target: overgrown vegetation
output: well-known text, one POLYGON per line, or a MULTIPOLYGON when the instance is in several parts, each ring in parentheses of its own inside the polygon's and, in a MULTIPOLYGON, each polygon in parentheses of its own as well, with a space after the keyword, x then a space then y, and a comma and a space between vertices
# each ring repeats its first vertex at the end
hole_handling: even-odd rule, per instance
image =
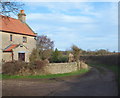
POLYGON ((35 68, 32 70, 36 69, 40 70, 41 69, 47 65, 49 63, 47 61, 43 60, 36 60, 35 62, 34 60, 34 64, 33 62, 31 66, 32 66, 35 68))
POLYGON ((33 49, 32 53, 31 53, 29 58, 30 62, 34 63, 33 62, 40 59, 40 57, 38 53, 39 53, 38 50, 39 49, 33 49))
POLYGON ((68 62, 68 55, 66 55, 62 54, 56 47, 55 51, 52 52, 51 57, 50 59, 49 59, 51 63, 63 63, 68 62))
POLYGON ((3 64, 2 68, 3 74, 12 75, 18 74, 20 70, 24 67, 25 68, 28 66, 27 63, 23 62, 13 61, 9 62, 7 62, 3 64))
POLYGON ((77 69, 79 70, 81 67, 79 61, 80 63, 80 58, 81 52, 82 52, 80 48, 75 45, 74 45, 71 47, 72 51, 72 52, 74 56, 74 61, 78 62, 77 63, 77 69))
POLYGON ((79 59, 82 51, 81 50, 80 48, 75 45, 74 45, 71 47, 72 51, 72 52, 74 56, 75 61, 79 61, 81 59, 79 59))
POLYGON ((16 61, 7 62, 3 64, 2 72, 3 71, 2 73, 8 75, 30 75, 28 74, 32 75, 35 75, 35 72, 39 70, 41 72, 42 71, 43 72, 44 71, 43 68, 44 67, 48 64, 47 61, 43 60, 38 60, 37 62, 37 60, 31 63, 28 63, 16 61))
POLYGON ((44 60, 48 59, 46 60, 50 59, 52 51, 53 51, 54 43, 51 39, 44 35, 40 35, 42 36, 37 36, 36 42, 37 41, 36 47, 38 48, 34 49, 33 50, 29 58, 30 62, 33 62, 37 60, 37 61, 40 60, 44 60))
POLYGON ((2 75, 2 78, 5 79, 12 79, 25 78, 39 79, 48 78, 54 78, 66 76, 79 75, 81 75, 86 73, 90 70, 86 69, 81 69, 81 70, 69 73, 60 74, 56 74, 42 75, 36 75, 24 76, 10 75, 2 75))

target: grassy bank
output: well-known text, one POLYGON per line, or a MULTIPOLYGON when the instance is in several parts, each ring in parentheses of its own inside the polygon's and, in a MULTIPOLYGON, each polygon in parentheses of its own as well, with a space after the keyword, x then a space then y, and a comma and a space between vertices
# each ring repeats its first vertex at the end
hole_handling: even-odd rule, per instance
POLYGON ((87 56, 83 56, 80 58, 85 59, 86 63, 90 66, 93 66, 97 68, 101 71, 103 70, 99 67, 101 66, 106 68, 114 72, 116 76, 116 80, 118 81, 118 85, 120 88, 120 72, 118 71, 119 69, 118 60, 120 56, 120 55, 117 54, 113 55, 97 55, 87 56))
POLYGON ((95 67, 100 66, 101 66, 106 68, 112 71, 116 74, 118 74, 118 66, 112 65, 108 65, 95 63, 90 63, 87 65, 92 66, 97 66, 95 67))
POLYGON ((85 59, 86 63, 89 65, 102 66, 107 68, 111 70, 117 74, 118 74, 118 70, 119 66, 118 65, 118 61, 119 55, 117 54, 113 55, 97 55, 87 56, 83 56, 80 58, 85 59))
POLYGON ((120 87, 120 72, 118 71, 119 67, 119 66, 115 64, 116 65, 108 64, 104 63, 99 61, 100 60, 92 61, 94 60, 90 60, 86 63, 90 66, 93 66, 97 68, 102 72, 102 69, 100 69, 100 66, 104 67, 110 70, 115 73, 116 77, 116 81, 118 82, 118 86, 120 87))
POLYGON ((22 78, 20 79, 26 78, 39 79, 52 78, 62 77, 67 76, 80 75, 87 73, 89 70, 90 69, 81 69, 81 70, 69 73, 57 74, 41 75, 37 75, 23 76, 9 75, 2 75, 2 79, 15 79, 22 78))

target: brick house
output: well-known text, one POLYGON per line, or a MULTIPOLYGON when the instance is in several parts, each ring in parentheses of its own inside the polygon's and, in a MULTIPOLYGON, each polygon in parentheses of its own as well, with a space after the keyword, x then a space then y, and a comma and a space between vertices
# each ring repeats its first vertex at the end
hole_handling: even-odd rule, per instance
POLYGON ((0 15, 0 24, 1 22, 0 31, 0 62, 4 61, 7 62, 5 61, 19 60, 27 62, 29 62, 29 57, 34 47, 35 49, 36 47, 36 35, 32 30, 26 23, 26 13, 25 15, 24 10, 23 11, 22 9, 18 15, 18 19, 15 19, 13 18, 0 15))

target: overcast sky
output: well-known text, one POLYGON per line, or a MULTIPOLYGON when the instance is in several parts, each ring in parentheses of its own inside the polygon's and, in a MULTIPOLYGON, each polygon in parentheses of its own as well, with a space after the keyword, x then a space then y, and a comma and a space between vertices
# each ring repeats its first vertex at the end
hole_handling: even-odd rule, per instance
POLYGON ((53 40, 55 44, 55 48, 59 48, 57 49, 62 50, 70 49, 71 45, 75 44, 76 45, 81 48, 85 50, 90 49, 90 50, 101 49, 107 49, 110 51, 118 51, 118 3, 116 2, 55 2, 26 2, 25 5, 24 9, 27 16, 26 15, 27 22, 32 29, 39 35, 46 35, 53 40))

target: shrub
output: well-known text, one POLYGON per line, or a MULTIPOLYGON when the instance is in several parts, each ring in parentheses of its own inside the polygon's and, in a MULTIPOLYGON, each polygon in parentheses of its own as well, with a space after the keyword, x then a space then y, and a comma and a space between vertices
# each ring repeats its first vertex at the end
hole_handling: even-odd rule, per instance
POLYGON ((12 75, 21 75, 34 74, 33 72, 37 70, 41 70, 42 72, 42 68, 46 66, 48 63, 48 61, 46 60, 36 60, 36 61, 29 63, 22 62, 16 61, 7 62, 3 64, 2 70, 3 72, 2 71, 3 74, 12 75))
POLYGON ((63 63, 68 62, 68 57, 66 56, 60 56, 58 60, 59 63, 63 63))
POLYGON ((51 63, 63 63, 68 61, 68 56, 64 54, 56 48, 55 51, 52 52, 51 57, 49 60, 51 63))
POLYGON ((33 49, 32 53, 31 53, 29 58, 30 62, 33 62, 39 59, 40 59, 39 53, 38 49, 33 49))
POLYGON ((19 73, 19 72, 22 68, 27 66, 28 64, 24 62, 14 61, 10 61, 12 62, 7 62, 3 64, 2 69, 3 73, 2 71, 3 74, 11 75, 15 75, 19 73))
POLYGON ((49 63, 45 60, 38 60, 34 61, 34 62, 32 66, 33 66, 33 69, 41 69, 47 65, 49 63))
POLYGON ((50 61, 51 62, 57 63, 60 55, 60 53, 56 47, 55 51, 53 51, 51 56, 50 61))
POLYGON ((61 55, 63 56, 59 56, 59 58, 54 58, 56 59, 52 58, 51 57, 50 62, 53 63, 63 63, 68 62, 68 56, 61 55))

